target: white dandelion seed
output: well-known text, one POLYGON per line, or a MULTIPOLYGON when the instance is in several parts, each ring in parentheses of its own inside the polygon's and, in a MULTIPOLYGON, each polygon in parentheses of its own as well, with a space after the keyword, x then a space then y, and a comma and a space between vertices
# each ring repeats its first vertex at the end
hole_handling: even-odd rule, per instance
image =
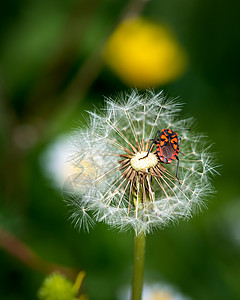
POLYGON ((86 128, 77 130, 72 137, 72 148, 71 163, 82 171, 69 177, 74 190, 70 198, 73 213, 72 218, 77 225, 88 229, 95 222, 104 222, 123 231, 132 227, 137 234, 148 233, 155 228, 163 228, 182 219, 188 219, 205 205, 206 197, 214 191, 210 181, 210 175, 216 173, 216 166, 214 155, 210 153, 210 148, 206 144, 206 138, 190 130, 194 121, 190 118, 182 119, 178 116, 181 111, 181 104, 173 100, 167 100, 162 93, 155 94, 152 90, 140 95, 137 91, 133 91, 129 94, 121 94, 117 100, 107 99, 105 108, 98 112, 89 112, 89 124, 86 128), (148 156, 142 159, 146 155, 157 130, 166 129, 176 131, 181 139, 180 151, 178 156, 180 161, 178 174, 179 182, 176 176, 177 161, 175 160, 170 164, 165 164, 160 161, 154 146, 148 156))

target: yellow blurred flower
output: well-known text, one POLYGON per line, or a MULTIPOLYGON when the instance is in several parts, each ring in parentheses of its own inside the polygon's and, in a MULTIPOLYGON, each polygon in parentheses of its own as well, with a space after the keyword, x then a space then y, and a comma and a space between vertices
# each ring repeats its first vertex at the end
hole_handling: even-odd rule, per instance
POLYGON ((186 68, 187 64, 187 56, 183 48, 182 48, 168 29, 162 25, 137 18, 139 19, 127 19, 119 25, 110 37, 106 44, 104 51, 104 57, 106 62, 125 83, 130 86, 141 88, 153 87, 168 83, 176 79, 182 75, 186 68))

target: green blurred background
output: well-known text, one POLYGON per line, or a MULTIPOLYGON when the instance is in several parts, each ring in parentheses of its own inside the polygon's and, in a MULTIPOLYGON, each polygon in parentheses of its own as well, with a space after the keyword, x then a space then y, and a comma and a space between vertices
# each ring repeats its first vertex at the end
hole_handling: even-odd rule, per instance
POLYGON ((87 274, 82 288, 90 299, 116 299, 119 292, 131 282, 133 250, 133 234, 114 232, 101 223, 88 233, 79 232, 70 224, 68 208, 62 199, 61 189, 56 188, 42 167, 42 155, 59 135, 70 132, 76 127, 79 121, 85 122, 85 111, 103 105, 103 96, 114 95, 120 91, 129 89, 104 63, 101 53, 103 44, 121 17, 133 12, 153 21, 167 24, 184 47, 189 57, 189 67, 181 77, 164 85, 159 85, 156 89, 163 89, 167 95, 180 98, 185 104, 184 112, 197 118, 199 131, 206 132, 214 144, 213 149, 217 153, 221 176, 215 177, 214 184, 218 192, 214 198, 209 199, 207 210, 189 221, 147 236, 145 282, 166 282, 193 299, 200 300, 240 299, 240 161, 239 157, 240 141, 239 99, 240 95, 240 16, 240 0, 219 1, 195 0, 154 0, 150 1, 98 0, 41 0, 10 0, 0 2, 0 139, 1 147, 0 234, 0 299, 9 300, 37 299, 37 292, 46 274, 55 268, 66 267, 65 273, 74 278, 76 271, 85 270, 87 274))

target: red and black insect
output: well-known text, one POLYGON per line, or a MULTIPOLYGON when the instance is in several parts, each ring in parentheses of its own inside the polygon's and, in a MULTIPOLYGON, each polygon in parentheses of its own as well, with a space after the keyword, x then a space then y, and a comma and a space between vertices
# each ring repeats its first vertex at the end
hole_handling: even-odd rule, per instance
POLYGON ((147 154, 143 158, 147 157, 148 156, 153 144, 156 144, 157 152, 159 159, 164 163, 169 164, 176 159, 177 160, 177 164, 176 177, 179 182, 178 176, 179 162, 178 153, 179 155, 179 148, 181 139, 178 136, 178 134, 170 129, 163 129, 161 131, 159 130, 158 129, 153 140, 152 138, 152 142, 148 150, 147 154))

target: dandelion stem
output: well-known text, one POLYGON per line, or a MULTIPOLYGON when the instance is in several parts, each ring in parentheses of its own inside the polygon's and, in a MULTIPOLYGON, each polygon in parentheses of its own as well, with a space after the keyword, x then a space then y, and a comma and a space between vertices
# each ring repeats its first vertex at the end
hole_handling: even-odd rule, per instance
POLYGON ((135 243, 134 256, 133 279, 132 282, 132 295, 131 300, 141 300, 142 291, 143 283, 144 260, 145 248, 145 237, 144 233, 141 233, 135 236, 135 238, 134 245, 135 243))

